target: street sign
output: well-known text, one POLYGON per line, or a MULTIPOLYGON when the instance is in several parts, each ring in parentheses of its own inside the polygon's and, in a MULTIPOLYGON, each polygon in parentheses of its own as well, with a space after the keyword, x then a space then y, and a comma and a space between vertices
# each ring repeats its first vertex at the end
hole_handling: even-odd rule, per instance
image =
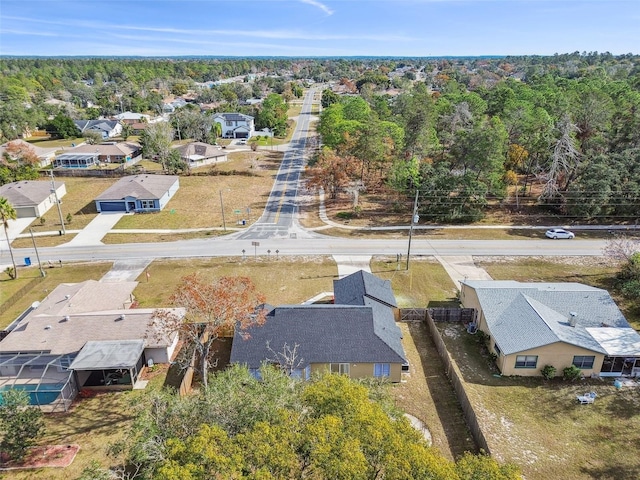
POLYGON ((239 215, 242 213, 242 210, 238 209, 235 209, 234 212, 234 214, 239 215))
POLYGON ((260 246, 260 242, 254 241, 252 241, 252 246, 256 246, 254 247, 260 246))

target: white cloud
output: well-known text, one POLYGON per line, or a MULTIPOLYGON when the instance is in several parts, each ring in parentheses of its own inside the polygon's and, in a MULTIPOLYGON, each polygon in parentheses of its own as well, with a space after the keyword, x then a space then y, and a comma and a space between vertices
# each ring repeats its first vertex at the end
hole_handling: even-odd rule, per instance
POLYGON ((325 12, 327 15, 331 15, 335 12, 332 10, 326 5, 316 0, 300 0, 301 2, 318 8, 325 12))

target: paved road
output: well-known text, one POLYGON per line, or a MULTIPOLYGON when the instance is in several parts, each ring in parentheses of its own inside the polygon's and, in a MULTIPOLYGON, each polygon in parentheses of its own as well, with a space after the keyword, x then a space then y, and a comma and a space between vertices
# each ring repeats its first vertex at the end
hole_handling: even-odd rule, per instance
POLYGON ((234 236, 238 239, 248 239, 259 240, 271 238, 283 238, 297 236, 296 228, 297 200, 299 181, 305 164, 306 142, 310 133, 309 126, 312 104, 315 90, 310 89, 305 96, 300 114, 290 143, 281 163, 263 214, 256 223, 240 234, 234 236))
MULTIPOLYGON (((266 256, 269 249, 273 258, 277 255, 390 255, 394 256, 398 253, 407 254, 407 240, 361 239, 356 240, 347 238, 321 237, 317 238, 271 238, 260 240, 260 246, 254 247, 251 239, 237 239, 226 237, 211 239, 197 239, 166 243, 125 244, 94 246, 64 246, 39 249, 42 261, 70 261, 199 257, 222 256, 241 256, 243 249, 248 258, 255 254, 266 256)), ((571 240, 563 241, 541 240, 427 240, 413 237, 411 255, 462 256, 466 255, 485 256, 530 256, 534 255, 557 256, 600 256, 606 240, 571 240)), ((33 249, 13 249, 17 260, 26 257, 36 258, 33 249)), ((8 253, 3 251, 0 257, 0 264, 10 262, 8 253)))

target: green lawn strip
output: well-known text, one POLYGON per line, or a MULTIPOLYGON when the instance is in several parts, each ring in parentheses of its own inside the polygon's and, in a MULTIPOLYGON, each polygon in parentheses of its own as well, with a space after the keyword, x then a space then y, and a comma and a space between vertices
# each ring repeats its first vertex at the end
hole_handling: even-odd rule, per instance
POLYGON ((371 264, 371 270, 374 275, 390 281, 400 309, 413 307, 422 308, 429 306, 458 306, 457 291, 452 281, 442 266, 432 257, 412 257, 409 271, 405 270, 406 264, 406 255, 397 264, 396 257, 373 257, 371 264))
POLYGON ((481 354, 475 336, 467 334, 462 325, 442 323, 438 325, 450 353, 461 371, 466 390, 475 409, 493 454, 502 460, 520 464, 527 479, 569 478, 574 479, 605 478, 637 478, 640 474, 640 416, 637 412, 640 401, 636 389, 615 390, 612 380, 589 379, 569 384, 558 378, 546 382, 542 378, 498 377, 486 354, 481 354), (575 397, 590 391, 596 391, 598 395, 593 405, 580 405, 575 397), (622 450, 624 455, 618 458, 622 450))
POLYGON ((138 278, 139 284, 133 294, 141 307, 152 307, 171 306, 169 299, 183 276, 196 272, 206 278, 215 278, 225 276, 245 276, 251 278, 259 291, 265 295, 267 302, 274 305, 285 304, 297 304, 307 300, 322 292, 333 291, 333 280, 337 278, 337 268, 331 257, 311 256, 305 258, 280 256, 277 260, 273 251, 270 257, 262 256, 255 258, 248 254, 244 261, 237 257, 227 257, 200 259, 158 260, 153 262, 147 269, 149 276, 148 283, 145 273, 138 278))
POLYGON ((4 328, 13 321, 16 317, 30 306, 33 302, 42 300, 56 287, 61 283, 73 283, 80 282, 90 279, 99 280, 111 267, 112 263, 98 263, 64 264, 61 269, 55 262, 56 268, 44 268, 47 277, 40 280, 40 272, 36 266, 19 269, 19 280, 10 280, 3 272, 0 277, 0 305, 3 305, 15 295, 19 295, 19 299, 0 316, 0 328, 4 328), (23 287, 27 289, 21 291, 23 287))
POLYGON ((140 243, 171 242, 185 240, 205 238, 227 235, 235 232, 236 230, 227 229, 226 233, 223 229, 218 230, 205 230, 192 232, 178 233, 129 233, 125 230, 118 233, 111 233, 102 238, 101 242, 105 244, 119 244, 140 243))

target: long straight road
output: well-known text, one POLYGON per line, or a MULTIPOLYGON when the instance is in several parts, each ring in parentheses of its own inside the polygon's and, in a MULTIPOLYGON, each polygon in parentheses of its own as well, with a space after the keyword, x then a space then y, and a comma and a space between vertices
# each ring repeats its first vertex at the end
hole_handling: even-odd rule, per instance
POLYGON ((290 236, 292 227, 296 226, 297 198, 300 178, 304 168, 307 139, 310 133, 309 127, 313 100, 316 91, 312 89, 305 94, 301 111, 288 149, 285 153, 277 174, 264 211, 261 217, 243 233, 234 236, 239 239, 250 239, 285 238, 290 236))

